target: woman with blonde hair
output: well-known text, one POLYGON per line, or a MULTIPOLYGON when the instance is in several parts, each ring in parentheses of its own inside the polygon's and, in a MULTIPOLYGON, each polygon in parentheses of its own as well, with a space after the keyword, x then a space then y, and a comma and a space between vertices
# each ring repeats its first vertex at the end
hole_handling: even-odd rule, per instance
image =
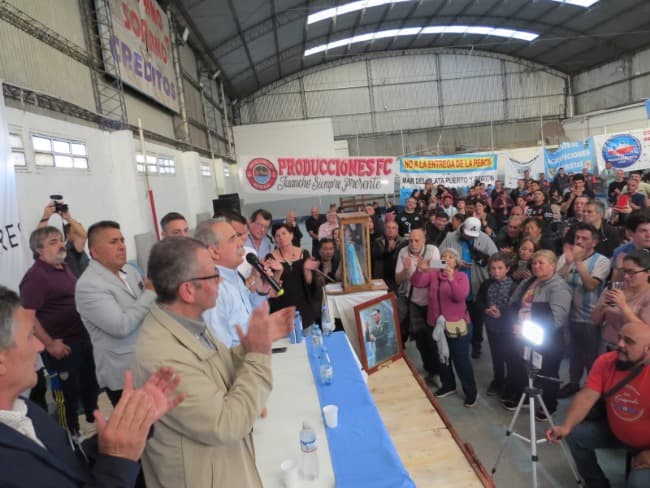
MULTIPOLYGON (((513 326, 513 331, 519 344, 512 352, 508 362, 508 376, 503 405, 508 410, 515 410, 520 396, 527 384, 527 366, 522 357, 523 347, 526 343, 522 335, 522 326, 525 321, 530 321, 543 328, 544 334, 542 345, 536 346, 536 350, 543 356, 542 367, 539 372, 540 376, 559 379, 559 369, 563 353, 563 340, 564 328, 567 327, 572 297, 571 291, 565 280, 556 274, 557 256, 550 250, 542 249, 533 254, 531 267, 532 277, 521 282, 511 297, 509 318, 513 326)), ((551 415, 557 408, 557 396, 560 382, 547 379, 539 379, 535 382, 543 391, 543 399, 551 415)), ((545 415, 542 410, 537 410, 536 414, 537 420, 545 420, 545 415)))

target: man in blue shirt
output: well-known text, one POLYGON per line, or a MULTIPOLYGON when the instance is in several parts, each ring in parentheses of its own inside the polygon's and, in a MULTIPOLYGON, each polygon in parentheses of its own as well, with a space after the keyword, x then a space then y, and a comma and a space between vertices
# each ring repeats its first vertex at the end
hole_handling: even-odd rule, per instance
POLYGON ((255 278, 249 290, 244 279, 237 269, 244 259, 244 247, 233 226, 223 217, 202 222, 196 227, 195 238, 207 245, 211 256, 221 275, 222 279, 219 285, 219 290, 216 306, 204 312, 203 316, 213 336, 228 347, 232 347, 240 343, 235 326, 239 324, 246 333, 246 328, 253 310, 269 297, 270 286, 259 277, 258 273, 254 271, 255 278))

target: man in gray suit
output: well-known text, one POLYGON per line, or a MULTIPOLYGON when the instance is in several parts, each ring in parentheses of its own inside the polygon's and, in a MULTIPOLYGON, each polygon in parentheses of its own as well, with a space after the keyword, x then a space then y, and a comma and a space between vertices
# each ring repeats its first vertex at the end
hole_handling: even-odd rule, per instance
POLYGON ((93 345, 97 379, 100 387, 105 388, 113 406, 118 402, 122 392, 124 372, 129 367, 142 322, 156 297, 150 281, 142 278, 134 267, 126 263, 126 246, 118 223, 110 221, 101 221, 92 225, 88 231, 88 243, 92 259, 88 267, 77 282, 75 292, 76 307, 89 334, 93 345))

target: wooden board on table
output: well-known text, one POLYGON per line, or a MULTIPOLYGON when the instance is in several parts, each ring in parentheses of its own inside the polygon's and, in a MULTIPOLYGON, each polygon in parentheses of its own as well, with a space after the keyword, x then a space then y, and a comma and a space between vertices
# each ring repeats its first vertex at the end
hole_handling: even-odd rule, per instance
POLYGON ((435 486, 441 483, 445 486, 469 487, 494 486, 485 469, 473 455, 471 448, 460 441, 452 426, 421 379, 416 377, 406 359, 402 358, 368 376, 368 386, 385 425, 406 468, 417 486, 435 486))

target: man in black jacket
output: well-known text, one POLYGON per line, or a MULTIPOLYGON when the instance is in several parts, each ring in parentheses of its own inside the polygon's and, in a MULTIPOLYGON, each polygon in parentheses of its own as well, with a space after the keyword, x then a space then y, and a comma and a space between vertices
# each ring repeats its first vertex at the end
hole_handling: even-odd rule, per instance
POLYGON ((43 350, 43 344, 34 336, 34 324, 30 314, 20 306, 20 301, 16 293, 0 285, 0 487, 33 487, 50 486, 60 488, 76 487, 111 488, 134 486, 140 467, 138 462, 153 423, 181 402, 185 396, 172 394, 180 382, 171 368, 160 368, 141 389, 134 389, 132 375, 127 372, 122 396, 108 420, 99 410, 95 411, 97 435, 80 446, 44 411, 34 404, 19 397, 22 392, 34 386, 36 379, 35 363, 38 353, 43 350))

